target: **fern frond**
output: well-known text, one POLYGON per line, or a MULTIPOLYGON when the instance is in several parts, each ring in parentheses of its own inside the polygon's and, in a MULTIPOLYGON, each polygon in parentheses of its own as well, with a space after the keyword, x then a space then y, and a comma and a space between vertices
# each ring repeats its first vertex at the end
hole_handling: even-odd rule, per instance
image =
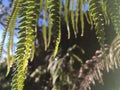
POLYGON ((24 82, 24 81, 26 77, 27 68, 29 57, 30 59, 33 50, 32 50, 34 46, 36 34, 37 23, 38 17, 39 14, 37 8, 38 10, 38 5, 39 5, 37 1, 38 0, 33 1, 35 0, 23 0, 23 2, 21 6, 22 6, 22 10, 20 18, 21 16, 22 20, 18 23, 20 23, 20 27, 19 25, 20 30, 18 34, 19 34, 19 42, 17 44, 16 58, 16 62, 17 66, 16 64, 17 67, 16 72, 12 80, 12 90, 23 90, 24 82))
POLYGON ((70 20, 72 23, 71 22, 74 33, 75 37, 77 37, 78 32, 82 33, 81 34, 82 37, 84 33, 84 12, 83 7, 85 2, 86 4, 86 0, 79 0, 73 1, 75 0, 68 1, 70 0, 65 0, 64 12, 66 25, 67 25, 68 37, 69 40, 70 36, 70 32, 71 32, 69 24, 70 20), (81 30, 79 32, 78 27, 78 24, 79 26, 78 20, 82 21, 81 22, 81 30))
POLYGON ((108 16, 107 9, 107 3, 106 5, 107 1, 105 0, 101 0, 101 4, 103 13, 105 20, 105 22, 108 26, 110 24, 110 20, 108 16))
POLYGON ((65 90, 63 89, 65 84, 70 88, 71 87, 74 80, 73 79, 74 75, 72 74, 74 74, 76 70, 73 69, 74 66, 73 65, 76 60, 79 60, 77 61, 81 63, 80 64, 82 63, 81 59, 77 55, 72 52, 73 50, 77 48, 76 44, 75 46, 74 44, 73 46, 68 48, 66 54, 62 55, 59 53, 58 52, 58 56, 56 56, 54 60, 53 60, 49 63, 48 68, 49 69, 52 76, 52 83, 53 85, 52 90, 65 90), (69 60, 68 58, 69 56, 69 60))
POLYGON ((96 31, 97 38, 102 48, 103 46, 104 48, 105 34, 105 30, 104 32, 105 28, 104 30, 105 26, 105 22, 104 13, 103 13, 101 0, 96 0, 98 1, 94 0, 89 0, 89 9, 90 15, 94 23, 96 31))
POLYGON ((0 44, 0 60, 2 57, 3 48, 5 40, 7 32, 7 30, 8 29, 4 30, 2 36, 2 40, 0 44))
POLYGON ((70 14, 72 25, 75 37, 77 37, 77 33, 79 32, 76 31, 75 22, 75 14, 74 10, 75 6, 75 1, 73 0, 70 1, 70 6, 69 7, 71 10, 70 14))
POLYGON ((61 28, 60 19, 60 15, 61 7, 62 3, 61 2, 63 1, 55 0, 48 0, 48 5, 49 3, 48 8, 50 12, 49 13, 49 21, 50 25, 49 23, 50 27, 50 28, 54 35, 55 40, 56 38, 55 43, 55 48, 53 53, 53 57, 55 57, 58 51, 60 41, 61 37, 61 33, 60 28, 61 28))
POLYGON ((44 0, 44 4, 45 2, 43 9, 44 7, 44 11, 42 12, 44 12, 43 17, 44 21, 43 30, 43 36, 45 48, 46 51, 47 49, 47 48, 49 45, 51 37, 51 33, 50 35, 51 31, 49 31, 50 36, 49 34, 50 37, 49 38, 49 43, 47 40, 47 29, 46 25, 47 19, 47 8, 48 4, 47 6, 47 0, 44 0))
POLYGON ((68 39, 70 39, 70 33, 69 20, 69 0, 65 0, 65 4, 64 8, 65 6, 64 10, 65 16, 64 15, 66 23, 67 27, 68 39))
POLYGON ((7 28, 5 29, 8 29, 8 36, 9 34, 8 41, 8 51, 7 51, 9 55, 7 56, 10 56, 10 52, 14 53, 13 52, 13 48, 14 38, 14 31, 16 23, 16 21, 20 8, 21 3, 20 0, 16 0, 13 5, 14 5, 13 12, 13 14, 12 12, 10 18, 11 18, 7 28))
MULTIPOLYGON (((10 57, 13 55, 13 50, 14 36, 14 31, 16 23, 16 21, 20 8, 20 3, 21 5, 20 0, 15 0, 13 4, 12 11, 11 15, 8 17, 7 26, 6 26, 4 31, 3 34, 3 39, 0 46, 0 53, 3 53, 2 52, 2 51, 4 44, 7 32, 8 32, 9 37, 8 37, 7 52, 8 55, 7 56, 8 61, 13 63, 7 63, 7 70, 6 77, 8 75, 12 64, 13 64, 15 60, 12 60, 14 59, 10 57)), ((1 54, 0 55, 1 58, 1 54)))
POLYGON ((48 69, 49 69, 52 76, 53 77, 52 84, 55 85, 56 81, 59 76, 59 74, 58 74, 60 71, 61 66, 63 63, 63 59, 64 61, 63 57, 60 61, 60 59, 58 60, 57 58, 49 64, 48 69))
POLYGON ((120 59, 119 54, 119 47, 120 49, 119 45, 120 39, 119 35, 120 33, 119 29, 120 25, 119 27, 120 21, 119 23, 120 17, 119 8, 120 10, 119 4, 119 0, 116 0, 112 1, 114 0, 111 1, 107 0, 106 3, 106 8, 107 12, 105 13, 107 13, 110 20, 117 35, 115 38, 112 42, 110 46, 108 47, 107 45, 106 49, 108 49, 107 53, 109 54, 104 55, 107 57, 103 59, 105 59, 105 62, 104 62, 106 70, 109 72, 110 69, 115 70, 113 69, 118 68, 119 64, 118 66, 119 62, 119 57, 120 59))
POLYGON ((105 62, 105 67, 108 72, 109 72, 110 69, 114 70, 114 69, 119 67, 120 59, 120 36, 119 35, 115 37, 110 46, 111 47, 105 47, 109 49, 107 50, 108 54, 105 59, 106 59, 105 62))
POLYGON ((15 61, 15 57, 14 56, 11 56, 7 57, 7 70, 6 75, 7 77, 9 73, 11 68, 15 61))
POLYGON ((120 34, 120 29, 119 31, 120 25, 120 1, 118 0, 113 0, 111 1, 107 0, 106 4, 107 6, 107 11, 110 19, 113 25, 114 29, 116 32, 116 34, 120 34))
POLYGON ((77 79, 76 79, 74 84, 72 90, 91 90, 91 86, 90 86, 91 84, 95 85, 95 80, 99 81, 99 83, 103 83, 102 76, 103 75, 101 71, 103 71, 105 69, 109 72, 110 69, 114 70, 114 69, 119 67, 120 60, 119 62, 120 56, 119 57, 120 53, 120 36, 118 36, 120 35, 116 36, 114 40, 112 42, 109 48, 108 45, 105 45, 105 46, 104 50, 106 51, 101 50, 97 50, 95 54, 95 56, 94 56, 89 60, 87 60, 85 64, 84 63, 80 69, 77 79), (78 87, 78 84, 80 84, 80 87, 78 87))
POLYGON ((38 4, 40 3, 40 7, 39 5, 40 9, 39 9, 41 12, 43 4, 43 0, 39 0, 41 1, 38 0, 38 4))
POLYGON ((83 63, 83 61, 79 58, 80 57, 75 54, 72 54, 72 57, 79 61, 81 63, 83 63))
MULTIPOLYGON (((21 5, 20 0, 15 0, 13 4, 12 11, 10 16, 8 16, 7 22, 7 26, 5 26, 5 29, 3 33, 2 41, 0 47, 0 58, 3 50, 3 47, 5 40, 7 32, 9 32, 9 36, 8 45, 8 53, 10 53, 10 51, 13 47, 14 31, 16 22, 16 21, 20 8, 20 3, 21 5)), ((13 50, 12 49, 12 51, 13 51, 13 50)))
POLYGON ((85 64, 82 65, 79 71, 78 76, 75 80, 74 84, 72 88, 72 90, 91 90, 91 86, 89 85, 93 84, 94 85, 95 84, 95 80, 99 81, 99 83, 103 83, 102 74, 102 72, 100 71, 102 71, 104 67, 102 59, 102 52, 99 50, 97 50, 95 54, 95 56, 94 56, 89 60, 86 61, 85 64))
MULTIPOLYGON (((81 36, 83 36, 84 32, 84 20, 83 13, 84 13, 82 9, 83 7, 84 2, 85 4, 84 0, 80 0, 80 15, 81 27, 81 36)), ((77 24, 77 23, 76 22, 76 24, 77 24)))

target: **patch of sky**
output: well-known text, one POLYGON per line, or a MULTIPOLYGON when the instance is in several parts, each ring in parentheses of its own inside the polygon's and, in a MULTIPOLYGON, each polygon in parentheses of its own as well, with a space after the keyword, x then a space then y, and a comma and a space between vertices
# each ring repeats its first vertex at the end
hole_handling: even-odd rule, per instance
POLYGON ((6 7, 10 7, 9 6, 11 2, 8 1, 10 0, 2 0, 2 4, 6 7))
POLYGON ((39 18, 38 23, 40 27, 44 24, 44 22, 42 18, 39 18))
POLYGON ((48 13, 45 14, 47 14, 46 17, 46 22, 43 18, 44 16, 44 12, 43 9, 40 13, 41 16, 43 16, 39 18, 38 23, 38 24, 40 27, 44 25, 48 26, 48 18, 47 20, 48 16, 48 13))
POLYGON ((88 11, 89 7, 89 3, 87 1, 82 7, 83 12, 84 11, 88 11))
MULTIPOLYGON (((70 1, 70 9, 76 10, 76 7, 77 7, 77 1, 75 0, 72 1, 72 0, 70 1), (74 5, 73 4, 74 4, 74 5), (74 7, 73 7, 74 6, 74 7)), ((87 11, 88 10, 88 2, 85 2, 85 4, 82 5, 82 9, 83 11, 87 11)))
MULTIPOLYGON (((70 0, 70 9, 73 10, 71 9, 76 10, 76 6, 77 2, 76 0, 70 0), (72 7, 73 6, 75 7, 72 7)), ((86 1, 84 5, 83 3, 82 10, 84 11, 88 11, 88 7, 89 7, 88 1, 86 1)), ((66 0, 63 0, 63 4, 65 4, 66 0)))
POLYGON ((4 27, 1 23, 0 26, 0 31, 4 30, 4 27))

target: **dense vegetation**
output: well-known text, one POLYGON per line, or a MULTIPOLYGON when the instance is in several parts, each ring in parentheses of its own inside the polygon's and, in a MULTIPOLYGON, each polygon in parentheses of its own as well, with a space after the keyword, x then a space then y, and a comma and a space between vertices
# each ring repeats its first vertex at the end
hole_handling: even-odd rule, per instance
POLYGON ((6 76, 10 77, 9 81, 11 81, 11 90, 54 90, 86 90, 91 88, 91 84, 94 84, 96 79, 99 83, 103 83, 102 75, 101 71, 105 70, 108 71, 112 69, 118 68, 119 64, 120 36, 119 37, 120 30, 119 32, 120 8, 120 4, 119 0, 59 0, 14 0, 10 9, 11 13, 3 13, 1 17, 4 16, 7 18, 6 23, 0 22, 5 28, 3 32, 2 39, 0 47, 0 57, 1 59, 4 51, 4 47, 6 36, 8 39, 6 52, 7 54, 6 60, 7 64, 7 68, 3 65, 2 67, 7 69, 6 76), (15 32, 19 32, 17 34, 18 40, 15 53, 14 55, 14 44, 15 32), (42 20, 42 24, 38 21, 42 20), (90 7, 86 8, 88 4, 90 7))

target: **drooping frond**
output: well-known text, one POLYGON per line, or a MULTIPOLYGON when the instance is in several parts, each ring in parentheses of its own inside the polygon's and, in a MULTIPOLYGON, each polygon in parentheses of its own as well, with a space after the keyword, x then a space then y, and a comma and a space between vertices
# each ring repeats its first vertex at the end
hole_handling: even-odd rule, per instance
POLYGON ((101 0, 96 0, 98 1, 94 0, 89 0, 89 9, 90 15, 92 19, 95 26, 97 38, 99 42, 102 47, 104 46, 105 36, 105 30, 104 32, 105 28, 105 19, 103 11, 103 7, 102 9, 103 5, 101 0))
POLYGON ((62 1, 56 0, 48 0, 48 5, 49 3, 48 7, 49 11, 49 21, 50 25, 49 23, 49 29, 51 29, 50 32, 51 30, 54 35, 55 41, 55 48, 53 54, 54 58, 55 57, 58 51, 60 41, 61 37, 61 33, 60 29, 61 31, 60 27, 61 29, 60 19, 60 15, 61 9, 62 1))
MULTIPOLYGON (((83 36, 84 32, 84 18, 83 14, 84 12, 83 7, 87 6, 83 3, 86 3, 85 0, 80 0, 79 2, 80 6, 79 4, 80 9, 79 12, 80 12, 80 16, 81 26, 81 36, 83 36)), ((77 22, 76 25, 78 24, 77 22)), ((77 20, 77 17, 76 18, 77 20)))
POLYGON ((75 80, 74 84, 72 88, 72 90, 91 90, 91 85, 93 84, 94 85, 95 84, 95 80, 99 81, 99 83, 103 83, 102 74, 102 72, 101 72, 104 68, 103 62, 102 59, 102 54, 101 50, 97 50, 95 54, 95 56, 94 56, 89 60, 87 60, 85 64, 82 65, 79 71, 78 75, 75 80))
POLYGON ((10 56, 6 58, 7 66, 7 70, 6 75, 7 77, 9 73, 11 68, 13 65, 15 61, 15 57, 14 56, 10 56))
MULTIPOLYGON (((78 90, 78 89, 82 90, 86 90, 91 87, 90 86, 96 80, 100 81, 101 84, 102 82, 102 75, 101 71, 105 65, 106 68, 109 72, 109 69, 113 69, 118 67, 119 59, 120 40, 120 36, 117 36, 110 46, 110 48, 105 48, 105 25, 111 23, 112 23, 117 34, 119 35, 120 6, 118 5, 120 4, 119 0, 14 0, 13 9, 12 7, 12 12, 8 20, 8 23, 3 34, 3 39, 0 46, 0 57, 3 50, 2 51, 5 40, 6 35, 7 31, 9 35, 8 44, 8 59, 11 59, 11 55, 13 51, 13 45, 14 37, 14 32, 17 16, 19 16, 21 20, 20 19, 19 25, 20 23, 18 35, 19 42, 17 43, 16 60, 15 58, 16 64, 16 69, 15 74, 12 80, 12 90, 22 90, 24 85, 25 77, 26 79, 27 67, 30 58, 31 62, 34 57, 35 49, 34 51, 35 45, 36 31, 37 25, 37 21, 39 17, 40 12, 41 12, 44 23, 42 30, 45 49, 46 51, 51 44, 52 39, 53 40, 52 45, 53 43, 52 47, 54 47, 52 56, 52 60, 48 63, 48 69, 50 72, 51 76, 50 78, 52 82, 53 90, 63 90, 64 87, 66 85, 70 86, 69 89, 78 90), (60 43, 61 39, 61 32, 62 20, 60 19, 64 19, 63 22, 65 21, 65 27, 67 27, 67 35, 69 40, 73 31, 74 36, 78 38, 78 33, 80 33, 81 34, 80 39, 84 34, 84 29, 85 25, 84 20, 84 16, 86 16, 88 22, 92 25, 94 24, 96 31, 96 35, 101 46, 103 51, 96 52, 95 56, 94 56, 84 64, 83 63, 79 55, 71 51, 74 49, 76 50, 76 41, 75 41, 75 45, 72 47, 66 45, 65 51, 64 54, 59 51, 60 43), (77 60, 78 65, 77 69, 80 68, 80 72, 78 73, 76 69, 75 69, 73 65, 77 65, 73 61, 77 60), (85 10, 87 1, 89 4, 89 12, 88 10, 87 14, 85 10), (77 78, 74 81, 73 78, 77 78), (60 18, 62 17, 62 14, 64 18, 60 18), (79 27, 79 23, 80 21, 80 25, 79 27), (81 27, 81 29, 78 28, 81 27), (78 85, 79 83, 80 87, 78 85), (70 75, 73 74, 75 75, 70 75)), ((8 74, 11 66, 8 63, 8 70, 7 74, 8 74)), ((60 48, 61 50, 63 47, 60 48)))
POLYGON ((101 0, 101 4, 103 13, 103 15, 105 19, 105 24, 109 25, 110 24, 110 20, 108 16, 107 10, 107 6, 106 2, 108 1, 105 0, 101 0))
POLYGON ((119 30, 120 26, 120 1, 118 0, 107 0, 106 3, 107 7, 107 11, 110 19, 113 25, 114 29, 116 31, 116 35, 117 33, 119 36, 120 32, 120 28, 119 30))
POLYGON ((4 44, 7 32, 7 28, 5 31, 4 29, 2 36, 2 40, 0 44, 0 60, 2 56, 3 48, 4 44))
POLYGON ((76 31, 75 22, 75 14, 74 10, 75 6, 75 2, 76 1, 72 0, 70 2, 69 9, 70 7, 69 11, 71 8, 70 14, 72 25, 75 37, 77 37, 77 33, 79 32, 76 31))
POLYGON ((44 0, 44 6, 43 9, 44 9, 43 13, 44 11, 43 16, 44 21, 43 30, 42 28, 44 42, 45 48, 46 51, 47 49, 47 47, 50 46, 46 44, 48 43, 50 43, 51 35, 51 31, 49 31, 49 35, 50 33, 49 38, 49 42, 47 40, 47 25, 46 27, 47 19, 47 8, 48 4, 47 6, 47 0, 44 0))
POLYGON ((115 31, 117 35, 113 41, 112 42, 110 46, 108 44, 107 47, 104 48, 108 49, 107 53, 105 55, 104 60, 105 58, 104 62, 106 70, 109 72, 109 68, 110 69, 118 68, 119 64, 118 66, 119 62, 119 48, 120 50, 119 45, 119 39, 120 39, 119 35, 120 33, 119 29, 120 25, 119 27, 120 21, 119 23, 120 19, 120 15, 119 10, 120 9, 119 4, 120 4, 119 0, 102 0, 105 2, 106 6, 104 7, 104 11, 106 8, 106 12, 105 13, 107 14, 103 14, 107 16, 106 18, 110 17, 108 18, 111 20, 107 22, 109 23, 110 22, 113 26, 113 30, 115 31))
POLYGON ((68 39, 70 39, 70 33, 69 20, 69 9, 68 11, 69 7, 69 0, 65 0, 65 4, 64 9, 65 17, 64 15, 67 27, 68 39))
POLYGON ((112 42, 110 46, 106 48, 110 48, 106 51, 108 51, 108 54, 105 59, 105 67, 108 72, 109 72, 109 69, 115 70, 114 69, 119 67, 120 61, 120 36, 118 36, 120 35, 116 36, 114 40, 112 42))
POLYGON ((23 0, 23 2, 21 6, 22 7, 21 11, 21 15, 20 16, 22 20, 18 23, 20 23, 19 29, 20 27, 20 31, 18 32, 19 36, 19 42, 17 44, 16 59, 16 63, 17 69, 15 74, 12 80, 12 90, 23 90, 24 83, 25 77, 26 79, 26 75, 27 69, 28 61, 30 58, 33 50, 32 50, 34 46, 36 34, 37 22, 38 16, 39 14, 37 8, 38 10, 39 2, 38 4, 37 0, 23 0))
POLYGON ((72 90, 91 90, 91 86, 92 84, 95 85, 95 83, 96 79, 99 83, 103 83, 102 76, 103 75, 102 71, 106 69, 109 73, 110 70, 114 70, 114 69, 119 67, 120 61, 119 62, 120 58, 120 36, 118 36, 120 35, 116 36, 114 40, 112 42, 110 46, 108 48, 108 45, 105 45, 105 51, 102 50, 104 49, 99 50, 96 51, 95 56, 94 56, 89 60, 87 60, 85 64, 84 63, 80 69, 78 76, 75 81, 73 86, 72 90), (79 85, 81 86, 78 86, 79 85))
POLYGON ((16 21, 20 8, 20 3, 21 5, 20 0, 15 0, 13 4, 12 11, 11 15, 9 17, 8 15, 7 24, 5 27, 5 31, 4 29, 3 34, 2 40, 0 44, 0 59, 1 57, 1 56, 3 49, 4 44, 7 32, 9 32, 9 38, 8 36, 9 41, 8 39, 8 46, 7 44, 8 48, 8 53, 10 53, 10 50, 14 51, 12 50, 13 46, 13 42, 14 32, 16 21))
POLYGON ((68 35, 68 39, 70 39, 70 33, 71 31, 69 23, 70 24, 69 22, 71 21, 72 22, 72 26, 74 33, 75 37, 77 37, 78 32, 80 32, 82 37, 84 33, 84 15, 86 11, 84 7, 86 7, 86 1, 84 0, 65 0, 64 7, 64 14, 65 20, 67 27, 68 35), (81 30, 78 30, 78 28, 79 22, 78 24, 79 19, 81 21, 80 26, 81 24, 81 30))
POLYGON ((69 86, 68 87, 70 90, 73 82, 74 84, 74 79, 72 78, 75 78, 74 72, 75 74, 76 70, 75 70, 73 65, 76 60, 81 64, 84 63, 80 60, 82 59, 76 55, 72 52, 74 49, 78 49, 76 45, 71 46, 73 47, 68 48, 66 54, 63 55, 63 56, 58 53, 60 55, 56 56, 56 58, 49 63, 48 68, 49 69, 52 76, 52 86, 53 84, 52 90, 65 90, 65 86, 69 86))

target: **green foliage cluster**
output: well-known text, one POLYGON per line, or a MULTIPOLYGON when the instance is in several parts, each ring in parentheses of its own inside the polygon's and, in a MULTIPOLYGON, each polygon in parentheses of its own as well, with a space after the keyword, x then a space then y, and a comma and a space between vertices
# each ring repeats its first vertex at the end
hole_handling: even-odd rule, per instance
POLYGON ((14 0, 13 3, 11 13, 8 17, 7 24, 3 33, 2 40, 0 47, 0 57, 2 57, 3 48, 7 34, 8 32, 7 55, 7 59, 13 61, 12 63, 8 63, 8 70, 7 75, 9 72, 10 67, 12 64, 16 67, 14 75, 12 79, 12 86, 11 90, 23 90, 24 86, 24 82, 27 76, 28 70, 28 66, 29 62, 35 59, 35 54, 37 53, 37 49, 36 40, 38 39, 39 44, 43 43, 44 49, 38 50, 38 52, 49 52, 52 45, 52 53, 46 61, 47 63, 45 70, 45 72, 49 73, 51 77, 49 81, 51 82, 50 86, 51 90, 76 90, 80 89, 81 90, 85 90, 90 87, 91 83, 94 83, 94 80, 99 80, 102 82, 101 70, 105 69, 109 72, 109 69, 113 69, 118 67, 119 58, 119 54, 120 45, 119 47, 120 40, 119 31, 120 9, 120 5, 119 0, 63 0, 14 0), (64 22, 67 28, 67 31, 64 30, 67 36, 67 39, 71 41, 72 36, 80 39, 85 36, 85 27, 87 27, 85 24, 85 18, 93 30, 94 27, 101 50, 95 53, 94 57, 84 63, 84 60, 80 58, 81 57, 77 54, 73 52, 79 49, 79 53, 84 53, 83 48, 79 47, 76 43, 71 46, 67 47, 66 50, 63 50, 64 44, 62 48, 62 44, 63 37, 62 28, 64 22), (13 52, 14 35, 16 22, 18 18, 20 19, 19 24, 18 40, 17 44, 17 48, 15 54, 15 59, 10 57, 14 55, 13 52), (114 33, 116 31, 116 36, 114 40, 109 44, 111 45, 107 45, 106 41, 108 40, 106 30, 106 26, 110 26, 112 24, 114 33), (37 37, 40 32, 38 29, 38 21, 41 16, 41 11, 44 22, 45 21, 42 27, 42 33, 41 38, 43 38, 43 42, 41 43, 37 37), (86 7, 86 3, 90 4, 89 5, 89 10, 87 11, 82 9, 86 7), (48 25, 45 24, 48 22, 48 25), (79 70, 80 67, 80 72, 79 70))

